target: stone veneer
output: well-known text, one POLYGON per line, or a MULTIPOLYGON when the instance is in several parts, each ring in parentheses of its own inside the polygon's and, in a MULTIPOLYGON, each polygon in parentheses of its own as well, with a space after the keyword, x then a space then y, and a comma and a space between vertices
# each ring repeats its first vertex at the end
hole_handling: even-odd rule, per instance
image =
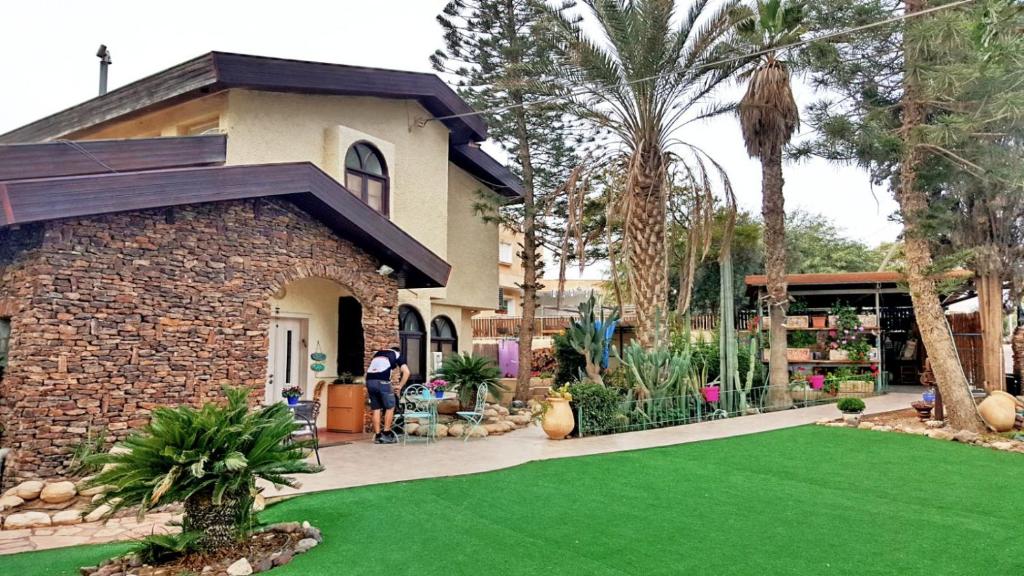
POLYGON ((262 399, 266 379, 270 297, 291 280, 309 277, 327 278, 347 287, 362 304, 367 356, 375 349, 395 344, 397 329, 397 283, 377 275, 378 261, 287 201, 262 199, 205 204, 62 220, 0 230, 0 316, 11 318, 10 364, 0 384, 0 421, 6 428, 2 443, 17 450, 8 468, 15 480, 56 477, 64 471, 70 452, 90 427, 104 427, 119 437, 146 423, 153 407, 183 403, 197 404, 219 395, 221 384, 253 386, 255 398, 262 399))

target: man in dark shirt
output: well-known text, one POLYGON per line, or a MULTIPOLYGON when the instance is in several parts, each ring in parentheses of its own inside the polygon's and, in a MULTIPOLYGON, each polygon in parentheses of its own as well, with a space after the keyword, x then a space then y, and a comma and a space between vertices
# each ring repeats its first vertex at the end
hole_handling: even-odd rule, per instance
POLYGON ((392 430, 397 391, 400 391, 409 379, 410 373, 406 360, 397 346, 384 350, 380 350, 375 353, 367 370, 366 377, 366 386, 372 411, 372 421, 375 435, 374 442, 380 444, 390 444, 398 441, 392 430), (398 385, 393 388, 391 381, 391 371, 398 368, 400 375, 398 385), (384 431, 381 431, 381 411, 384 411, 384 431))

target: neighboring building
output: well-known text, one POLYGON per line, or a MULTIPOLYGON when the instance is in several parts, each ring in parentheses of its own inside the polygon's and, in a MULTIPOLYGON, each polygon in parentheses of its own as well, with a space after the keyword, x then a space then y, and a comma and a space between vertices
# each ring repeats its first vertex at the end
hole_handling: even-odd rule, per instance
POLYGON ((472 350, 470 318, 478 311, 496 309, 498 231, 473 213, 478 192, 488 188, 514 202, 520 195, 518 180, 475 145, 486 137, 486 126, 456 94, 434 75, 217 53, 210 53, 0 136, 0 144, 62 142, 0 148, 0 337, 10 333, 8 366, 0 384, 0 418, 8 428, 3 442, 33 448, 14 459, 18 475, 57 473, 68 445, 90 425, 106 425, 116 432, 143 423, 155 404, 201 401, 224 383, 264 386, 266 400, 276 400, 282 385, 299 384, 309 395, 313 380, 343 372, 360 373, 371 350, 401 341, 417 379, 427 376, 429 351, 472 350), (324 372, 314 372, 310 355, 320 350, 328 356, 324 372))

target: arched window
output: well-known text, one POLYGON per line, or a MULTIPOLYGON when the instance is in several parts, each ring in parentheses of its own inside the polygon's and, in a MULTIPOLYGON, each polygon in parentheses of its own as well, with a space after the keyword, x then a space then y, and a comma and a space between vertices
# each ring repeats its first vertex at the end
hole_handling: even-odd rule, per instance
POLYGON ((451 355, 457 354, 458 348, 458 342, 456 329, 452 321, 447 316, 437 316, 432 320, 431 327, 431 336, 432 350, 436 352, 441 352, 443 358, 447 358, 451 355))
POLYGON ((399 309, 399 332, 401 352, 406 359, 410 370, 409 382, 417 383, 425 381, 426 365, 426 336, 423 320, 415 308, 403 304, 399 309))
POLYGON ((389 216, 389 181, 386 165, 382 156, 378 150, 368 143, 360 142, 351 146, 346 154, 345 165, 345 185, 353 195, 359 197, 372 208, 385 216, 389 216))

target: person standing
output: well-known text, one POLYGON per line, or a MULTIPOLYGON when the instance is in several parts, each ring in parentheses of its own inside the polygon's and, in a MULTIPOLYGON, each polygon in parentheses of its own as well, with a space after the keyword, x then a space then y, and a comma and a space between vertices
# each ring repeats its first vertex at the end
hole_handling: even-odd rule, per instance
POLYGON ((406 360, 397 346, 375 352, 372 358, 365 377, 367 391, 372 411, 372 421, 374 432, 374 442, 378 444, 391 444, 398 441, 392 429, 397 394, 408 381, 410 373, 406 360), (400 376, 396 387, 392 385, 392 371, 398 369, 400 376), (381 428, 383 411, 383 432, 381 428))

